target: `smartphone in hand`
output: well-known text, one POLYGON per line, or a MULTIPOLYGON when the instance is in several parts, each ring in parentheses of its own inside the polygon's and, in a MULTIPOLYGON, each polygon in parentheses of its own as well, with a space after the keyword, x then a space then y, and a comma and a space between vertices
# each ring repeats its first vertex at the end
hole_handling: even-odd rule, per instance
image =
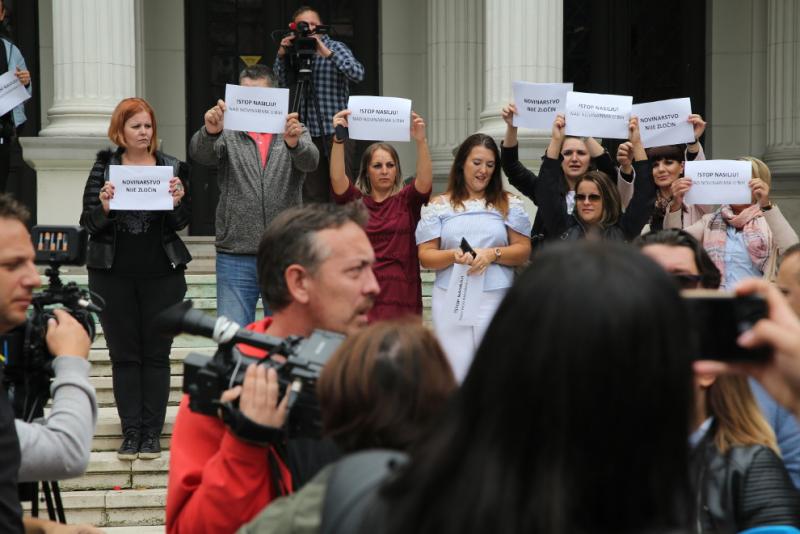
POLYGON ((473 259, 477 256, 477 254, 474 250, 469 244, 466 239, 462 237, 462 239, 459 247, 464 254, 468 253, 472 255, 473 259))
POLYGON ((740 335, 754 326, 757 321, 768 316, 768 307, 765 299, 758 295, 736 296, 730 293, 705 290, 686 290, 681 293, 688 308, 690 331, 695 359, 715 360, 729 362, 763 362, 771 358, 771 349, 767 347, 759 347, 752 349, 745 349, 738 345, 737 340, 740 335))

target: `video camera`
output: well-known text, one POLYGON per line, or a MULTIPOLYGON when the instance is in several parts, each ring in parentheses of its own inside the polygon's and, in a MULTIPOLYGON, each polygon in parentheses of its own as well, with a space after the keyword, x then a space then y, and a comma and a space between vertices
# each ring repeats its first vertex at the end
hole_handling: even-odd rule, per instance
POLYGON ((87 233, 83 228, 76 226, 45 226, 39 225, 32 228, 31 234, 35 252, 35 264, 49 266, 45 273, 49 279, 48 288, 33 295, 31 304, 33 312, 25 323, 8 333, 0 335, 4 359, 4 380, 16 417, 27 420, 39 417, 50 395, 49 387, 53 374, 52 362, 55 357, 48 350, 46 339, 48 320, 54 317, 51 306, 60 305, 82 325, 91 339, 95 337, 95 324, 91 312, 99 313, 102 308, 92 303, 89 292, 81 288, 74 282, 62 283, 59 270, 61 265, 85 265, 87 242, 87 233))
POLYGON ((192 308, 192 301, 185 301, 169 308, 159 315, 158 320, 164 334, 172 337, 182 332, 211 338, 219 345, 214 357, 192 352, 184 360, 183 392, 189 394, 189 409, 198 413, 215 416, 222 410, 223 418, 236 434, 240 435, 245 431, 236 425, 245 426, 248 422, 234 405, 220 403, 223 391, 242 384, 247 367, 251 364, 262 365, 276 369, 279 381, 281 398, 289 388, 288 437, 293 438, 302 437, 319 438, 321 434, 321 415, 315 389, 316 382, 323 367, 344 339, 342 335, 316 329, 308 339, 297 336, 280 338, 246 330, 224 317, 214 318, 192 308), (263 358, 244 355, 236 346, 240 343, 269 351, 263 358), (284 356, 285 362, 270 358, 276 355, 284 356))

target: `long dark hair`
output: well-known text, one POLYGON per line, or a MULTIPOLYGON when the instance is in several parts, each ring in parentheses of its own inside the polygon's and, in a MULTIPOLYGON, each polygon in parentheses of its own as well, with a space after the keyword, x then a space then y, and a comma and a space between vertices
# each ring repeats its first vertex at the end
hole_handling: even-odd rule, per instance
POLYGON ((446 422, 414 458, 408 469, 381 492, 388 506, 387 533, 460 534, 492 532, 562 534, 577 532, 634 532, 687 527, 691 499, 688 482, 688 432, 692 402, 692 376, 686 330, 685 310, 675 285, 661 267, 626 244, 581 242, 550 247, 520 276, 500 306, 478 350, 468 376, 445 417, 446 422))
POLYGON ((454 208, 463 207, 463 202, 470 197, 465 184, 464 167, 465 163, 472 149, 478 146, 482 146, 493 152, 495 159, 495 166, 490 180, 485 191, 485 200, 487 205, 491 205, 505 217, 508 213, 508 199, 507 194, 503 189, 500 160, 500 153, 496 143, 492 137, 481 133, 475 133, 466 138, 459 147, 449 174, 447 193, 451 204, 454 208))

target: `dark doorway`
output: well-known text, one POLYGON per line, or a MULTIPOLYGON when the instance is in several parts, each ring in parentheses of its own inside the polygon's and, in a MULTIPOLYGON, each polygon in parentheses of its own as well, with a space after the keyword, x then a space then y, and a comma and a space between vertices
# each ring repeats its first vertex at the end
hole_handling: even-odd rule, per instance
MULTIPOLYGON (((18 136, 36 137, 41 128, 40 113, 40 92, 41 80, 39 73, 38 0, 5 0, 4 5, 7 11, 8 24, 4 25, 3 37, 11 40, 20 50, 30 71, 33 95, 25 104, 26 121, 18 130, 18 136)), ((11 193, 31 211, 31 224, 36 224, 36 205, 37 195, 36 172, 23 161, 21 145, 16 141, 11 148, 10 170, 7 191, 11 193)))
MULTIPOLYGON (((690 97, 693 111, 705 116, 705 0, 666 0, 659 2, 644 2, 636 0, 564 0, 564 80, 573 82, 576 91, 629 95, 638 103, 673 98, 690 97)), ((620 141, 605 143, 609 149, 615 150, 620 141)))
MULTIPOLYGON (((310 5, 319 11, 323 22, 333 27, 332 36, 348 45, 365 67, 366 73, 364 81, 351 85, 351 94, 379 94, 378 32, 379 22, 378 3, 371 0, 323 0, 315 2, 304 2, 292 0, 185 0, 186 25, 187 107, 187 147, 192 135, 202 126, 204 113, 218 98, 224 98, 225 84, 238 82, 238 74, 245 65, 245 58, 272 66, 276 55, 279 39, 273 42, 270 35, 272 30, 286 28, 294 11, 301 5, 310 5)), ((219 194, 215 169, 190 161, 192 168, 192 200, 193 214, 190 229, 190 235, 214 235, 214 216, 219 194)))

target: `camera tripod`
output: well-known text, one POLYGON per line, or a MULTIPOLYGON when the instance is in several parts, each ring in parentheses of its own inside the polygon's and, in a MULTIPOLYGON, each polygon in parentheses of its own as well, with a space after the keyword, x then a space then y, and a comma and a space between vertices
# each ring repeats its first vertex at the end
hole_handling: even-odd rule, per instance
POLYGON ((313 71, 313 59, 304 57, 303 56, 301 65, 297 68, 297 76, 294 96, 291 108, 292 113, 296 112, 300 113, 301 122, 308 117, 309 109, 309 101, 313 107, 316 117, 316 125, 321 136, 325 159, 330 161, 330 147, 325 141, 326 137, 319 105, 315 88, 312 77, 313 71), (299 112, 302 105, 304 112, 299 112))

